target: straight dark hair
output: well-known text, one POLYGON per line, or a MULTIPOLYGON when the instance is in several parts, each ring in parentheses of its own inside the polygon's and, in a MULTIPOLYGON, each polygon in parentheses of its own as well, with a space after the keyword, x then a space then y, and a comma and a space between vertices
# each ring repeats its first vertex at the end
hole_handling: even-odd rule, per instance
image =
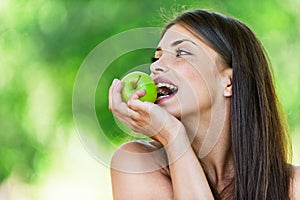
POLYGON ((179 24, 185 27, 201 39, 219 54, 224 63, 233 68, 233 77, 232 84, 233 94, 231 98, 231 126, 232 148, 234 160, 234 176, 231 184, 220 193, 215 190, 213 183, 209 180, 210 186, 216 199, 226 199, 230 198, 248 200, 257 200, 270 199, 283 200, 290 199, 290 192, 292 176, 292 168, 289 163, 292 153, 285 119, 275 91, 271 70, 270 62, 262 45, 248 26, 236 19, 217 13, 204 10, 196 10, 185 12, 167 24, 163 33, 175 24, 179 24))

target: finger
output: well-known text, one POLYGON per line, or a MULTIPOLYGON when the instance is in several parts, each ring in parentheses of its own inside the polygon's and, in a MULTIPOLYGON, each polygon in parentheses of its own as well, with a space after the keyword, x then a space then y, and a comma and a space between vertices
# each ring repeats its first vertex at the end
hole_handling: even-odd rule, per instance
POLYGON ((115 117, 121 121, 128 126, 131 126, 136 123, 136 121, 140 120, 141 118, 139 114, 139 113, 136 112, 132 110, 130 110, 124 114, 120 112, 114 112, 114 117, 115 117))
POLYGON ((118 79, 114 79, 109 89, 109 95, 111 95, 113 89, 118 81, 118 79))
POLYGON ((120 106, 121 103, 125 103, 122 101, 121 92, 123 88, 123 83, 119 80, 117 80, 114 87, 112 89, 110 97, 110 105, 113 110, 116 106, 120 106))
POLYGON ((140 114, 136 111, 133 110, 128 107, 126 103, 122 102, 122 104, 116 108, 114 109, 113 110, 113 114, 119 117, 127 117, 131 119, 136 120, 140 119, 140 114))
POLYGON ((116 84, 114 88, 115 91, 116 89, 116 92, 121 93, 121 92, 123 88, 123 82, 117 79, 116 80, 116 84))
MULTIPOLYGON (((118 118, 126 117, 131 119, 134 120, 140 119, 140 114, 135 111, 129 108, 127 104, 126 103, 122 101, 121 92, 123 88, 123 84, 120 80, 116 79, 115 79, 110 89, 109 100, 109 107, 111 111, 112 111, 114 115, 118 115, 118 118)), ((140 91, 136 93, 139 96, 143 96, 145 92, 144 91, 140 91)))
POLYGON ((112 92, 117 82, 117 79, 114 79, 109 89, 109 97, 108 95, 109 99, 109 110, 111 110, 111 102, 112 92))
POLYGON ((155 106, 156 105, 150 102, 144 101, 145 102, 138 100, 140 99, 130 99, 127 103, 128 107, 131 109, 136 111, 141 110, 149 112, 148 111, 153 107, 151 106, 155 106))
POLYGON ((115 116, 117 113, 120 117, 125 116, 123 117, 128 117, 134 119, 139 119, 139 113, 133 110, 128 107, 127 103, 123 102, 122 99, 121 94, 116 87, 118 87, 122 88, 124 86, 118 86, 118 80, 115 84, 115 89, 114 87, 111 91, 111 94, 109 98, 110 104, 109 102, 110 109, 113 113, 115 116))
POLYGON ((128 101, 132 100, 136 100, 142 97, 146 94, 146 91, 144 90, 137 90, 139 91, 135 91, 130 97, 128 101))
POLYGON ((146 91, 144 90, 139 90, 135 92, 134 92, 129 99, 127 103, 128 107, 132 109, 136 108, 135 109, 135 110, 138 108, 133 105, 137 104, 142 103, 142 101, 138 100, 146 94, 146 91))

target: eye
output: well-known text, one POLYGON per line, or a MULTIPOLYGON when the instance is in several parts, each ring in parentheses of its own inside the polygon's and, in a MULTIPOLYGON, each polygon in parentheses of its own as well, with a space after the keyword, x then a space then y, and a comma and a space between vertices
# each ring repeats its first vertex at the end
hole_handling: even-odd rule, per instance
POLYGON ((152 63, 156 62, 156 61, 160 59, 156 57, 152 57, 151 60, 152 63))
POLYGON ((177 49, 176 52, 176 57, 178 57, 184 55, 191 55, 191 53, 187 51, 179 49, 177 49))

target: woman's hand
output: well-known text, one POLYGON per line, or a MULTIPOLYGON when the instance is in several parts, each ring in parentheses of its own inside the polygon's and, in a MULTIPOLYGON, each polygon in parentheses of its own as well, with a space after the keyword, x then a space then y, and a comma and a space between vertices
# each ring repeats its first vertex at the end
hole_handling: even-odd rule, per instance
MULTIPOLYGON (((157 105, 149 102, 143 102, 138 99, 146 93, 142 90, 134 92, 127 103, 123 102, 121 97, 121 93, 123 86, 122 82, 118 80, 114 80, 110 88, 109 95, 109 108, 117 118, 131 128, 133 131, 141 133, 150 137, 159 142, 164 146, 168 159, 170 174, 172 182, 173 199, 214 199, 201 164, 200 164, 196 155, 191 146, 184 127, 180 121, 163 109, 157 105), (189 195, 185 192, 189 190, 189 195)), ((135 176, 127 173, 125 174, 120 173, 114 176, 116 180, 117 176, 126 177, 130 176, 129 180, 134 180, 135 176)), ((147 183, 150 179, 147 172, 146 174, 142 174, 142 178, 147 177, 147 183)), ((141 181, 141 176, 137 180, 141 181)))
POLYGON ((130 98, 127 103, 123 102, 121 96, 121 92, 123 87, 123 83, 119 80, 115 79, 112 84, 109 91, 109 108, 116 117, 134 131, 146 135, 159 142, 164 146, 169 144, 175 137, 179 131, 183 126, 181 122, 173 116, 163 109, 157 105, 150 102, 143 102, 138 99, 144 95, 146 91, 141 90, 134 92, 130 98))

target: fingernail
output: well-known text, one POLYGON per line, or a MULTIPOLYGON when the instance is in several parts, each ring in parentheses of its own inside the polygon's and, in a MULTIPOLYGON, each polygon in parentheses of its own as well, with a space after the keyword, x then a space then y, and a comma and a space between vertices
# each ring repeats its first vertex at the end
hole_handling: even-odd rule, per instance
POLYGON ((112 84, 115 85, 116 85, 121 81, 116 78, 114 79, 112 84))

